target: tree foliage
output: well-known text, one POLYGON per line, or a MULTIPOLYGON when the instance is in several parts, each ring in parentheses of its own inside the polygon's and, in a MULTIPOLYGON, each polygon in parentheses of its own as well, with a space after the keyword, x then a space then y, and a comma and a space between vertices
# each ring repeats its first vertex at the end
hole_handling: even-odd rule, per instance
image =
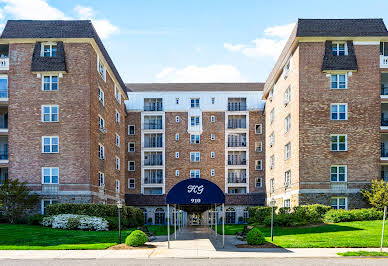
POLYGON ((383 180, 380 180, 374 179, 368 187, 361 190, 363 197, 367 200, 369 204, 378 209, 383 209, 385 205, 386 207, 388 204, 388 183, 383 180))

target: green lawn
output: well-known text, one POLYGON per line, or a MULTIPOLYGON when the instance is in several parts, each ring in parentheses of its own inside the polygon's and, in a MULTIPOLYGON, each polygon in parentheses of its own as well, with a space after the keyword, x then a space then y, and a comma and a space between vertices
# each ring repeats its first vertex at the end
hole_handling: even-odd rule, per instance
MULTIPOLYGON (((40 226, 20 225, 0 224, 0 249, 45 249, 43 250, 52 249, 104 249, 114 245, 118 244, 118 231, 102 231, 98 232, 92 231, 66 230, 49 228, 40 226)), ((160 235, 167 231, 167 226, 148 226, 150 231, 160 235)), ((135 229, 122 230, 122 242, 124 242, 126 237, 135 229)))
POLYGON ((337 253, 338 255, 343 256, 371 256, 375 257, 380 256, 388 256, 388 252, 384 252, 368 251, 348 251, 350 252, 338 253, 337 253))
MULTIPOLYGON (((346 222, 334 224, 327 224, 315 227, 301 228, 274 228, 274 239, 273 243, 284 248, 290 248, 331 247, 380 247, 380 242, 382 221, 358 221, 356 222, 346 222)), ((233 234, 237 231, 242 231, 244 225, 225 225, 225 234, 233 234)), ((260 227, 260 229, 265 235, 267 241, 270 241, 270 228, 266 227, 260 227)), ((385 232, 386 236, 384 242, 384 246, 388 246, 388 230, 386 226, 385 232)), ((222 225, 217 228, 218 233, 222 234, 222 225)))

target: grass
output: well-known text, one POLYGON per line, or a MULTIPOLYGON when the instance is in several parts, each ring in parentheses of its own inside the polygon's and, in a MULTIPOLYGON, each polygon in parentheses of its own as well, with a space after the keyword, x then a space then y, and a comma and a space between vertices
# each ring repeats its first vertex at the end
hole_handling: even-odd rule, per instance
POLYGON ((350 252, 337 253, 338 255, 343 256, 371 256, 375 257, 382 256, 388 256, 388 252, 384 252, 366 251, 348 251, 350 252))
MULTIPOLYGON (((378 221, 367 221, 345 222, 334 224, 327 224, 318 226, 301 228, 286 228, 274 227, 274 239, 273 243, 284 248, 313 248, 360 247, 379 247, 380 243, 382 220, 378 221)), ((225 225, 225 234, 233 234, 237 231, 242 232, 244 225, 225 225)), ((270 241, 270 227, 260 227, 260 229, 265 235, 267 241, 270 241)), ((222 225, 217 228, 218 233, 222 234, 222 225)), ((384 241, 384 246, 388 246, 388 238, 387 236, 384 241)), ((385 234, 388 236, 388 229, 385 229, 385 234)))
MULTIPOLYGON (((119 243, 118 231, 88 231, 70 230, 54 229, 40 226, 20 225, 0 224, 0 250, 28 249, 41 250, 55 250, 78 249, 105 249, 119 243)), ((163 233, 168 231, 166 226, 161 225, 159 226, 148 226, 150 232, 155 232, 156 235, 163 235, 163 233)), ((124 242, 126 237, 135 229, 130 229, 126 230, 122 230, 122 242, 124 242)))
MULTIPOLYGON (((167 226, 165 225, 147 225, 149 231, 152 233, 157 236, 166 235, 167 235, 167 226)), ((174 226, 170 226, 170 234, 174 233, 174 226)))

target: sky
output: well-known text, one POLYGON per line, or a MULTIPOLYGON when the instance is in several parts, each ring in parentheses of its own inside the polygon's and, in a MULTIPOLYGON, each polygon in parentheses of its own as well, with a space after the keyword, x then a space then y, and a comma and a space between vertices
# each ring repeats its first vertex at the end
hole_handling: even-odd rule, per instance
POLYGON ((382 18, 388 24, 388 0, 341 0, 310 1, 300 0, 233 0, 109 0, 68 0, 64 1, 46 0, 0 0, 0 28, 3 28, 8 19, 91 19, 124 82, 264 82, 272 68, 298 18, 382 18))

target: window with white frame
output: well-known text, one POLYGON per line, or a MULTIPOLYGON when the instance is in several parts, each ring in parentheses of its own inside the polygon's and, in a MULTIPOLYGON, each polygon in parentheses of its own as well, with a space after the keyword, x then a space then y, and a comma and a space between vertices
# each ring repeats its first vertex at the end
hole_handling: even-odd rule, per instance
POLYGON ((128 178, 128 188, 131 189, 135 189, 135 178, 128 178))
POLYGON ((115 157, 115 166, 116 170, 120 170, 120 158, 116 156, 115 157))
POLYGON ((200 135, 199 135, 194 134, 190 135, 190 143, 193 144, 200 144, 200 135))
POLYGON ((271 180, 270 178, 270 193, 274 193, 275 187, 275 182, 273 177, 271 180))
POLYGON ((119 90, 115 84, 114 86, 114 95, 116 100, 120 105, 121 103, 121 94, 119 90))
POLYGON ((176 141, 179 141, 180 137, 179 133, 176 133, 175 137, 176 141))
POLYGON ((41 48, 41 56, 46 57, 56 57, 57 53, 57 44, 55 43, 42 43, 41 48))
POLYGON ((135 171, 135 161, 128 161, 128 171, 135 171))
POLYGON ((255 127, 255 134, 262 134, 262 124, 256 124, 255 127))
POLYGON ((175 152, 175 158, 179 159, 180 155, 179 152, 175 152))
POLYGON ((290 199, 285 199, 283 202, 283 207, 287 208, 291 208, 289 207, 291 206, 290 199))
POLYGON ((190 178, 200 178, 200 170, 196 169, 197 170, 190 170, 190 178))
POLYGON ((135 135, 135 125, 128 125, 128 135, 135 135))
POLYGON ((274 132, 272 132, 269 137, 269 144, 271 148, 274 144, 275 138, 274 132))
POLYGON ((346 89, 347 87, 347 75, 345 74, 332 74, 331 77, 331 89, 346 89))
POLYGON ((268 97, 271 102, 274 95, 274 88, 271 88, 269 92, 269 93, 268 97))
POLYGON ((56 75, 43 75, 42 78, 42 90, 45 91, 57 91, 59 86, 58 81, 58 76, 56 75))
POLYGON ((269 120, 270 118, 270 124, 272 124, 274 120, 274 108, 273 108, 270 113, 269 120))
POLYGON ((128 145, 128 152, 135 152, 135 143, 133 142, 129 142, 128 145))
POLYGON ((59 137, 55 136, 43 136, 42 139, 42 153, 58 153, 59 151, 59 137))
POLYGON ((255 160, 255 170, 262 170, 262 160, 255 160))
POLYGON ((101 187, 105 185, 105 177, 104 173, 100 172, 98 172, 98 186, 101 187))
POLYGON ((290 129, 291 125, 291 114, 289 114, 285 119, 285 130, 286 134, 290 129))
POLYGON ((285 105, 289 103, 291 99, 291 86, 288 86, 285 92, 284 97, 284 103, 285 105))
POLYGON ((98 114, 99 128, 99 129, 104 130, 105 128, 105 120, 99 115, 98 114))
POLYGON ((289 159, 291 156, 291 143, 287 143, 285 146, 285 153, 284 157, 285 155, 285 160, 289 159))
POLYGON ((175 176, 179 176, 180 174, 180 170, 176 170, 175 172, 175 176))
POLYGON ((275 158, 273 154, 270 158, 270 169, 273 169, 274 168, 275 158))
POLYGON ((285 177, 284 186, 287 188, 291 186, 291 170, 289 170, 285 172, 285 177))
POLYGON ((330 142, 331 151, 347 151, 347 135, 332 135, 330 136, 331 144, 330 142))
POLYGON ((103 90, 100 88, 98 88, 98 99, 104 107, 104 100, 105 102, 104 98, 105 99, 103 90))
POLYGON ((199 126, 200 124, 200 117, 198 116, 191 116, 191 126, 199 126))
POLYGON ((215 158, 215 152, 211 152, 211 158, 215 158))
POLYGON ((214 123, 215 121, 215 116, 213 114, 211 117, 211 122, 214 123))
POLYGON ((41 110, 42 108, 42 122, 58 122, 58 115, 59 109, 58 105, 42 105, 41 110))
POLYGON ((257 188, 261 188, 262 186, 262 178, 260 177, 256 177, 255 180, 255 187, 257 188))
POLYGON ((255 142, 255 151, 258 152, 262 152, 262 142, 255 142))
POLYGON ((335 56, 339 56, 346 55, 347 46, 345 42, 332 42, 332 54, 335 56))
POLYGON ((117 147, 120 147, 120 137, 116 132, 115 143, 117 147))
POLYGON ((215 134, 213 134, 215 133, 211 134, 211 140, 215 140, 215 134))
POLYGON ((179 104, 179 98, 176 98, 176 104, 179 104))
POLYGON ((200 106, 200 99, 198 98, 191 98, 190 100, 191 104, 191 108, 199 108, 200 106))
POLYGON ((103 160, 105 159, 105 155, 104 146, 101 144, 99 144, 98 147, 98 155, 99 159, 103 160))
POLYGON ((347 166, 345 165, 332 165, 331 168, 331 182, 346 182, 347 180, 347 166))
POLYGON ((116 123, 120 123, 120 114, 117 110, 115 111, 116 123))
POLYGON ((345 103, 335 103, 331 104, 331 120, 346 120, 348 119, 347 112, 347 104, 345 103))
POLYGON ((211 169, 211 176, 215 176, 215 169, 211 169))
POLYGON ((334 197, 332 198, 331 199, 331 208, 336 209, 343 209, 347 210, 348 208, 347 198, 345 197, 334 197))
POLYGON ((115 189, 116 193, 119 193, 120 191, 120 181, 119 180, 115 180, 115 189))
POLYGON ((179 123, 180 122, 180 118, 181 117, 177 116, 174 118, 176 119, 176 123, 179 123))
POLYGON ((41 201, 41 214, 45 215, 46 214, 46 210, 49 205, 56 204, 58 203, 58 200, 49 199, 45 199, 41 201))
POLYGON ((214 106, 215 102, 215 97, 212 97, 211 100, 211 102, 214 106))
POLYGON ((97 56, 97 69, 103 80, 106 81, 106 69, 103 64, 99 58, 99 56, 97 56))
POLYGON ((190 152, 190 161, 193 162, 200 162, 200 152, 190 152))
POLYGON ((42 167, 42 184, 58 184, 59 182, 59 168, 57 167, 42 167))
POLYGON ((291 56, 290 58, 284 66, 283 68, 284 78, 286 79, 288 76, 289 72, 291 68, 291 56))

